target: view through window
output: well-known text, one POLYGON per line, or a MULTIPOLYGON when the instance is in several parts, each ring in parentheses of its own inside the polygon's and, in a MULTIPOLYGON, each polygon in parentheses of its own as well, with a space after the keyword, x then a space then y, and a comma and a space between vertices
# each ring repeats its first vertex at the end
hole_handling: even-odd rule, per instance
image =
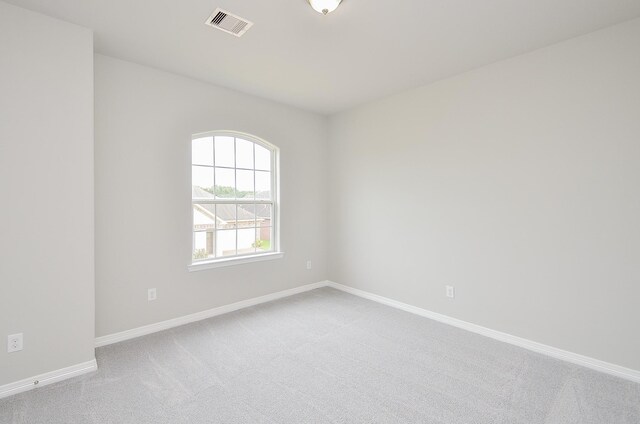
POLYGON ((276 221, 277 205, 275 201, 276 180, 276 148, 261 140, 247 135, 215 132, 192 137, 192 197, 193 219, 193 262, 253 255, 274 251, 277 243, 276 221))

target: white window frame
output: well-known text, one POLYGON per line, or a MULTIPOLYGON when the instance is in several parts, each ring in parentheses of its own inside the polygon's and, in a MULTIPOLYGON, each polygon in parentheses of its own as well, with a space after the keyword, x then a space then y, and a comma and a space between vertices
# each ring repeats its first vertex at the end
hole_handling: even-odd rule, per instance
MULTIPOLYGON (((234 137, 234 146, 236 137, 259 145, 271 151, 271 200, 255 199, 207 199, 190 199, 191 230, 191 242, 190 259, 188 267, 189 272, 249 263, 277 259, 284 257, 280 244, 280 223, 279 170, 279 148, 272 144, 260 138, 250 134, 234 131, 225 130, 221 131, 211 131, 192 135, 190 143, 199 138, 221 136, 234 137), (272 204, 272 230, 271 251, 262 253, 253 253, 194 261, 193 257, 194 235, 193 204, 272 204)), ((192 193, 192 175, 190 171, 189 192, 192 193)), ((190 169, 193 170, 193 160, 191 160, 190 169)), ((215 143, 214 145, 214 167, 215 165, 215 143)), ((214 187, 215 185, 215 172, 214 174, 214 187)), ((235 165, 233 170, 238 169, 235 165)))

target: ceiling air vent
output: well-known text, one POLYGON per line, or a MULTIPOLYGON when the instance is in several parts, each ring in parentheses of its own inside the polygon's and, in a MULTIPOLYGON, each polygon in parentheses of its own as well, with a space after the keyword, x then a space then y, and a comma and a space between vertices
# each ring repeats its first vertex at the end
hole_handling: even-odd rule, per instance
POLYGON ((242 36, 253 24, 253 23, 245 19, 223 10, 218 7, 205 22, 208 25, 238 37, 242 36))

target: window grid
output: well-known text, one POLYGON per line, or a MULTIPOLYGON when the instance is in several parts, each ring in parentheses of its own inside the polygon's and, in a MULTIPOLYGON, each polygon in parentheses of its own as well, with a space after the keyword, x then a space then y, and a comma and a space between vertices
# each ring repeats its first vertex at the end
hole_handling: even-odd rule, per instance
MULTIPOLYGON (((244 257, 264 253, 276 252, 278 243, 276 230, 277 220, 277 205, 275 200, 277 196, 277 149, 252 137, 231 135, 226 133, 211 133, 194 136, 193 140, 211 137, 213 162, 212 166, 192 163, 192 167, 199 167, 213 170, 213 178, 212 197, 200 198, 192 196, 192 205, 199 204, 204 205, 209 204, 214 205, 213 246, 211 254, 207 253, 205 258, 196 258, 195 235, 197 231, 193 228, 194 237, 192 262, 195 263, 225 258, 244 257), (219 225, 221 219, 218 211, 219 205, 232 205, 235 212, 232 228, 224 228, 223 231, 233 231, 235 238, 235 248, 232 254, 226 255, 222 249, 218 255, 220 240, 218 236, 221 229, 219 225), (216 150, 218 137, 233 137, 233 160, 235 167, 217 166, 216 150), (218 197, 217 193, 218 185, 216 168, 234 170, 233 177, 232 198, 218 197), (252 198, 238 198, 238 170, 253 172, 253 181, 252 198), (253 168, 238 167, 238 139, 250 142, 253 168), (257 171, 270 172, 269 199, 257 199, 257 171), (256 165, 256 144, 269 151, 270 161, 270 169, 265 169, 256 165), (247 240, 240 240, 241 230, 247 230, 252 229, 252 242, 249 252, 239 253, 239 249, 245 249, 247 240), (253 225, 247 227, 241 226, 239 213, 242 205, 252 205, 249 210, 242 208, 242 213, 253 213, 253 218, 245 221, 253 225), (261 219, 259 224, 258 206, 269 205, 270 216, 264 218, 269 221, 267 226, 261 219), (268 241, 269 247, 265 250, 260 250, 259 242, 268 241), (264 233, 268 233, 268 240, 261 238, 264 233)), ((209 248, 205 236, 205 250, 209 248)), ((209 233, 205 230, 205 234, 209 233)))

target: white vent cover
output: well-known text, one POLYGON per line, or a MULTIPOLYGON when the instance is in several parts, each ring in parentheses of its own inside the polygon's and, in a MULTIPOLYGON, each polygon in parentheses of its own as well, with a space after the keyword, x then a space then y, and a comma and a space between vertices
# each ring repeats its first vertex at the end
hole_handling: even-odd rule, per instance
POLYGON ((208 25, 238 37, 242 36, 253 24, 252 22, 224 10, 217 8, 205 22, 208 25))

